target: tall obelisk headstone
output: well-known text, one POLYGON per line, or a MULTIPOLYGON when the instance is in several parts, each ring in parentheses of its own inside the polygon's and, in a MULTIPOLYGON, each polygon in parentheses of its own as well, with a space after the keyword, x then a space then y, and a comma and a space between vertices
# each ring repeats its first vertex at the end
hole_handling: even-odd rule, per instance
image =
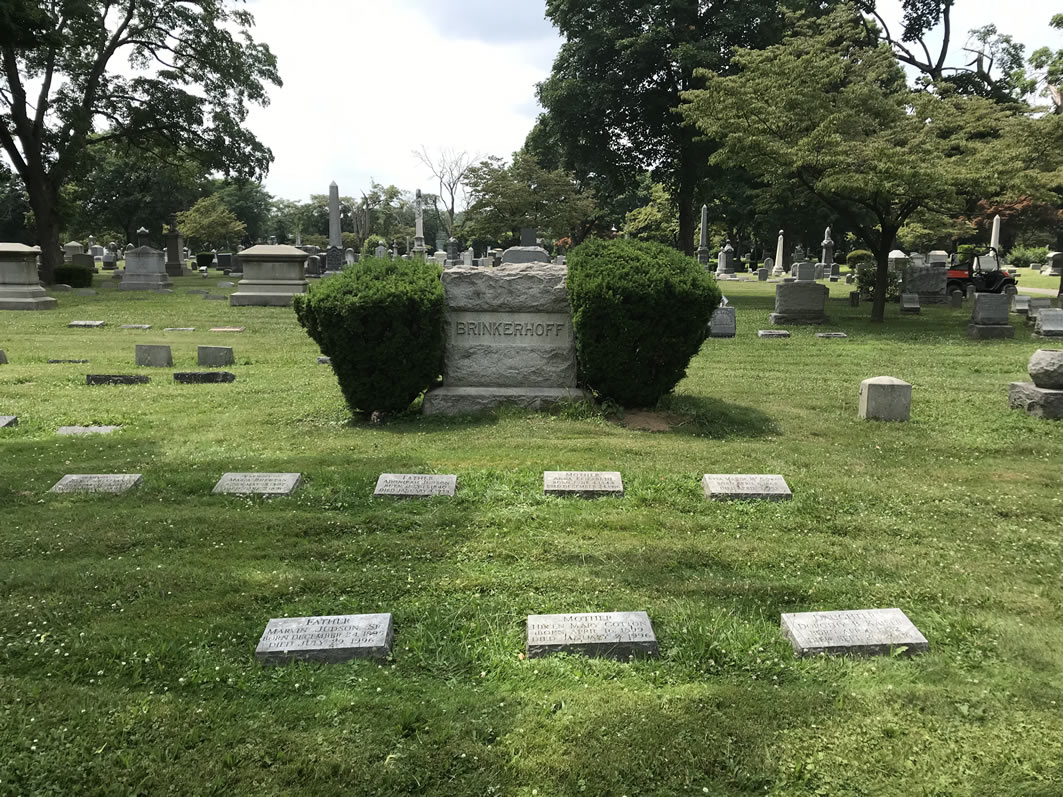
POLYGON ((697 258, 699 263, 706 266, 710 263, 710 251, 708 245, 708 212, 707 205, 703 205, 701 211, 701 222, 700 243, 697 252, 697 258))
POLYGON ((784 249, 785 235, 784 230, 779 230, 778 239, 772 275, 774 277, 782 276, 788 270, 785 264, 785 254, 784 249))
POLYGON ((337 184, 334 180, 330 183, 328 204, 329 210, 329 241, 326 259, 326 268, 330 273, 342 270, 345 264, 344 252, 342 246, 340 215, 339 192, 337 184))
POLYGON ((825 231, 824 241, 822 242, 821 263, 825 266, 824 275, 829 277, 829 271, 834 261, 834 243, 832 239, 830 226, 828 226, 825 231))
POLYGON ((412 253, 414 257, 424 258, 426 254, 426 249, 424 240, 423 217, 423 203, 421 190, 417 188, 415 198, 415 238, 412 253))

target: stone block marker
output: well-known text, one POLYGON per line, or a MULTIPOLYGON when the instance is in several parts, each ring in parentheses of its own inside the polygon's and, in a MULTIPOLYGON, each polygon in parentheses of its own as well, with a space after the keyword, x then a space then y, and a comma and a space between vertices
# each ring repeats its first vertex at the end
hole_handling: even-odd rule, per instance
POLYGON ((1038 337, 1043 338, 1063 338, 1063 309, 1047 308, 1039 311, 1036 317, 1034 334, 1038 337))
POLYGON ((173 366, 173 360, 170 346, 166 345, 156 345, 136 344, 136 366, 169 368, 173 366))
POLYGON ((1007 339, 1014 338, 1015 332, 1013 327, 1009 323, 1009 309, 1010 299, 1006 294, 984 293, 975 293, 974 298, 974 306, 971 322, 968 326, 968 338, 977 340, 994 339, 1007 339))
POLYGON ((86 377, 86 384, 91 386, 96 385, 123 385, 146 384, 150 382, 150 377, 143 375, 139 375, 123 374, 119 375, 113 374, 88 374, 86 377))
POLYGON ((799 282, 781 283, 776 286, 775 312, 769 315, 769 323, 778 325, 785 324, 823 324, 828 320, 825 314, 826 303, 830 290, 825 286, 810 280, 802 280, 799 276, 799 282))
POLYGON ((19 243, 6 243, 0 243, 0 310, 13 310, 34 311, 51 310, 57 308, 57 300, 49 296, 40 284, 37 261, 40 249, 19 243))
POLYGON ((621 474, 617 472, 591 472, 545 471, 543 475, 543 495, 566 496, 577 496, 585 498, 595 498, 605 496, 623 496, 624 490, 621 474))
POLYGON ((861 382, 860 389, 858 418, 868 420, 895 421, 909 421, 910 415, 912 385, 899 379, 887 376, 869 378, 861 382))
POLYGON ((150 330, 153 326, 149 324, 128 324, 126 325, 121 325, 120 327, 121 329, 142 330, 150 330))
POLYGON ((284 496, 291 495, 301 482, 301 473, 230 473, 224 474, 213 489, 213 494, 226 494, 249 495, 254 494, 276 496, 284 496))
POLYGON ((185 327, 183 328, 179 327, 177 328, 164 328, 163 331, 166 332, 196 332, 195 328, 191 328, 185 327))
POLYGON ((344 615, 270 619, 256 648, 255 657, 261 664, 280 665, 295 661, 315 661, 336 663, 358 658, 386 658, 391 651, 393 640, 392 614, 344 615))
POLYGON ((8 360, 4 350, 0 350, 0 365, 8 364, 8 360))
POLYGON ((791 333, 787 330, 758 330, 758 337, 767 339, 780 338, 791 338, 791 333))
POLYGON ((174 382, 182 384, 207 384, 230 383, 234 382, 236 378, 235 374, 225 371, 209 371, 207 372, 178 372, 174 373, 174 382))
POLYGON ((197 349, 197 364, 202 367, 220 367, 235 364, 235 359, 232 347, 206 346, 200 345, 197 349))
POLYGON ((791 644, 796 656, 809 656, 822 654, 837 655, 890 655, 902 647, 906 655, 929 652, 929 642, 899 608, 781 614, 781 627, 783 635, 791 644))
POLYGON ((756 500, 783 501, 792 499, 792 493, 784 478, 780 475, 724 474, 704 474, 702 484, 705 497, 711 500, 756 500))
POLYGON ((119 426, 105 426, 66 426, 60 427, 55 434, 62 436, 76 436, 100 434, 110 434, 123 428, 119 426))
POLYGON ((841 332, 828 332, 824 333, 815 333, 815 338, 828 339, 844 339, 848 338, 847 333, 841 332))
POLYGON ((953 309, 957 309, 962 308, 965 297, 963 292, 959 290, 953 290, 950 296, 950 304, 953 309))
POLYGON ((658 643, 651 623, 646 611, 573 614, 531 615, 527 618, 526 656, 530 659, 558 653, 570 653, 625 661, 631 658, 658 656, 658 643))
POLYGON ((921 310, 920 301, 920 296, 917 294, 902 294, 900 298, 900 312, 903 314, 919 314, 921 310))
POLYGON ((379 476, 374 493, 374 497, 389 496, 402 498, 441 496, 454 497, 456 489, 456 475, 406 474, 398 474, 384 473, 379 476))
POLYGON ((70 322, 67 326, 71 328, 101 328, 106 325, 106 321, 84 320, 76 320, 70 322))
POLYGON ((18 423, 18 416, 0 415, 0 428, 16 427, 18 423))
POLYGON ((1029 361, 1028 370, 1033 382, 1014 382, 1009 385, 1009 406, 1013 409, 1022 409, 1032 416, 1049 420, 1063 420, 1063 350, 1055 349, 1044 349, 1036 351, 1029 361))
POLYGON ((123 493, 141 484, 143 480, 141 474, 68 474, 53 486, 49 492, 58 493, 84 492, 123 493))
POLYGON ((710 324, 710 337, 717 338, 732 338, 736 336, 736 309, 731 306, 720 306, 715 309, 711 317, 710 324))
POLYGON ((213 333, 240 333, 245 331, 245 327, 218 327, 216 328, 210 328, 209 331, 213 333))
POLYGON ((326 356, 321 356, 317 358, 317 364, 322 365, 331 365, 331 358, 326 356))

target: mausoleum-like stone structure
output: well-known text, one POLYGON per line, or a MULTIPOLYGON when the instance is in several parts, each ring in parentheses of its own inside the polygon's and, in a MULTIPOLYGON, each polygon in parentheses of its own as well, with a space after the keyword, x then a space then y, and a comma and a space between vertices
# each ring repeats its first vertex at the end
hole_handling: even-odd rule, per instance
POLYGON ((304 266, 308 257, 306 253, 294 247, 285 245, 257 245, 241 252, 240 259, 243 269, 243 277, 238 284, 236 292, 229 296, 230 306, 290 306, 293 295, 307 293, 308 283, 304 276, 304 266))
POLYGON ((0 310, 48 310, 57 308, 57 300, 47 295, 40 284, 37 265, 39 250, 19 243, 0 243, 0 310))
POLYGON ((492 269, 458 265, 443 272, 442 279, 446 297, 444 385, 425 394, 423 413, 453 415, 488 409, 508 402, 537 410, 560 401, 590 399, 589 395, 577 387, 577 367, 572 318, 565 285, 567 267, 540 262, 525 264, 504 264, 492 269))

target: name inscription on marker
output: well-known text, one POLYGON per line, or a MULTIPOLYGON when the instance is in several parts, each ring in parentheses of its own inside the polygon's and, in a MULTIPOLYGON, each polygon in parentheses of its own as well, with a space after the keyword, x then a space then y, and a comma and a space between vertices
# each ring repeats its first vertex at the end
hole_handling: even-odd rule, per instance
POLYGON ((355 658, 386 657, 390 651, 393 637, 392 614, 348 615, 270 619, 255 651, 256 658, 264 663, 284 663, 294 660, 311 660, 337 662, 355 658))
POLYGON ((142 481, 141 474, 69 474, 64 477, 51 488, 50 492, 60 493, 77 492, 92 492, 121 493, 139 485, 142 481))
POLYGON ((899 608, 782 614, 780 627, 797 655, 842 654, 850 653, 868 655, 890 654, 896 648, 904 647, 909 655, 929 651, 929 642, 899 608))
POLYGON ((562 313, 537 313, 471 312, 455 311, 448 314, 450 330, 447 340, 456 345, 472 344, 485 345, 527 345, 568 346, 573 340, 570 317, 562 313))
POLYGON ((544 494, 549 495, 563 495, 578 494, 586 496, 609 495, 623 495, 624 490, 621 474, 617 472, 588 472, 546 471, 543 476, 544 494))
POLYGON ((301 474, 297 473, 225 473, 213 489, 213 493, 243 494, 284 495, 290 495, 301 481, 301 474))
POLYGON ((575 614, 532 615, 527 618, 527 657, 533 658, 560 652, 581 653, 585 655, 625 659, 635 656, 657 655, 657 640, 647 613, 641 611, 575 614))
POLYGON ((396 474, 384 473, 379 477, 373 496, 416 497, 445 496, 454 496, 456 487, 456 475, 414 474, 396 474))

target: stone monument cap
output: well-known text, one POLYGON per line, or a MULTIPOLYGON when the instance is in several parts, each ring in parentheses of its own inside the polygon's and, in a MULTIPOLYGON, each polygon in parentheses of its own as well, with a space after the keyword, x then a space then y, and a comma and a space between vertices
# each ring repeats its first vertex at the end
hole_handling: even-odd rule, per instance
POLYGON ((246 260, 294 260, 303 261, 307 260, 307 254, 298 248, 287 245, 280 245, 258 244, 240 252, 241 261, 246 260))
POLYGON ((33 254, 35 255, 40 254, 40 247, 31 247, 20 243, 4 242, 0 244, 0 259, 6 254, 13 254, 24 255, 33 254))

